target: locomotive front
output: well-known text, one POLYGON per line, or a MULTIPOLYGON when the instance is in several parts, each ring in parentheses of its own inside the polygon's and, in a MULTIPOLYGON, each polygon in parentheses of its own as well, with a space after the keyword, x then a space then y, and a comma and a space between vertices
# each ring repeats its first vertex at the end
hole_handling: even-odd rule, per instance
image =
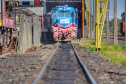
POLYGON ((77 36, 78 21, 78 14, 77 9, 72 8, 74 7, 61 6, 57 6, 53 11, 51 15, 52 21, 52 28, 53 36, 54 40, 59 40, 64 39, 71 38, 75 39, 77 36))

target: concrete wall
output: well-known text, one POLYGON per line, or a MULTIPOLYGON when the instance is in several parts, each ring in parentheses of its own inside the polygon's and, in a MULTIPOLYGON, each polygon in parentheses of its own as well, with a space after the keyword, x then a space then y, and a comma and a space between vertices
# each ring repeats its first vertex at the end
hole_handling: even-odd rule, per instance
POLYGON ((33 46, 39 47, 40 45, 40 41, 41 37, 40 39, 41 35, 41 19, 39 17, 35 16, 29 16, 25 14, 19 14, 20 22, 17 23, 18 25, 17 29, 19 33, 19 40, 18 38, 19 46, 19 52, 18 50, 19 54, 24 54, 27 49, 31 48, 33 46), (33 18, 33 22, 32 20, 33 18))

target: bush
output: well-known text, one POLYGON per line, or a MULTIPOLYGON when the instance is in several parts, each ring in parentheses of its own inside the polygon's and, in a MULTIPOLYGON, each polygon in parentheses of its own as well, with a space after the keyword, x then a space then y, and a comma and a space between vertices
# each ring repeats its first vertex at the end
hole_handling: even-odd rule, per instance
POLYGON ((106 47, 102 47, 102 51, 108 51, 109 50, 108 46, 104 46, 106 47))
POLYGON ((123 47, 122 47, 118 45, 113 45, 114 51, 120 52, 123 51, 123 47))
POLYGON ((88 49, 92 51, 96 51, 96 48, 94 47, 85 47, 88 49))

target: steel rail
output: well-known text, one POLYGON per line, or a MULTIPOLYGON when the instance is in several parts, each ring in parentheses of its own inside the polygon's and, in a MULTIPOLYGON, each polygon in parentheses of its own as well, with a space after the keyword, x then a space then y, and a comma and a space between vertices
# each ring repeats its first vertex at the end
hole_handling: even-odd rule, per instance
MULTIPOLYGON (((71 42, 70 43, 73 49, 79 63, 82 67, 86 74, 88 78, 91 83, 92 84, 98 84, 96 82, 86 67, 79 56, 71 42)), ((57 46, 57 47, 50 56, 44 65, 36 79, 34 80, 33 84, 37 84, 37 83, 42 75, 44 74, 45 70, 49 63, 51 59, 57 50, 59 46, 57 46)))
POLYGON ((89 80, 90 80, 91 84, 97 84, 95 80, 94 79, 85 65, 82 61, 80 57, 76 51, 73 45, 72 44, 71 42, 72 47, 77 58, 80 64, 85 71, 87 76, 88 76, 89 80))
POLYGON ((42 68, 39 74, 35 80, 34 80, 33 84, 37 84, 37 83, 42 75, 44 74, 45 70, 51 59, 57 50, 59 46, 59 43, 56 49, 55 49, 46 62, 42 68))

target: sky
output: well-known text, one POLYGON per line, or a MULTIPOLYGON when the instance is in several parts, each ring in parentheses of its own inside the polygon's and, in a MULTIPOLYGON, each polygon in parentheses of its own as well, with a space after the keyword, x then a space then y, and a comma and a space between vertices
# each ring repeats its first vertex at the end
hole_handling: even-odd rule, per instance
MULTIPOLYGON (((117 16, 120 20, 121 18, 121 13, 125 12, 125 0, 117 0, 117 16)), ((114 0, 110 0, 110 20, 113 19, 114 15, 114 0)))

